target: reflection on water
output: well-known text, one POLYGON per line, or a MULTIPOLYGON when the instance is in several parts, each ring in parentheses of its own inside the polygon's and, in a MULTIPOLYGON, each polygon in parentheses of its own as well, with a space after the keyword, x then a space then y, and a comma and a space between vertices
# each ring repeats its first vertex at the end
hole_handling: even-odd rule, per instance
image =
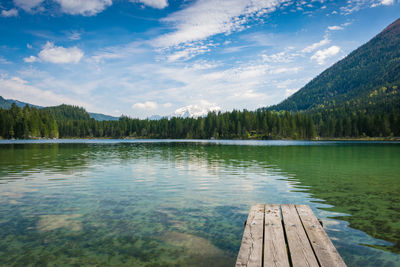
POLYGON ((37 265, 56 264, 150 266, 233 266, 239 248, 244 223, 250 205, 256 203, 287 203, 308 204, 323 221, 326 230, 349 266, 398 266, 400 249, 400 144, 291 142, 271 141, 158 142, 92 141, 72 141, 61 143, 18 144, 14 143, 0 144, 0 265, 37 265))

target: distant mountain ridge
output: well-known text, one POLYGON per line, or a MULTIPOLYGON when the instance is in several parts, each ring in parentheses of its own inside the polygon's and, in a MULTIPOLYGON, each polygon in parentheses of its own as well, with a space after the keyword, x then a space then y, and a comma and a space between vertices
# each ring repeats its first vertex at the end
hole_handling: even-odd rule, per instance
POLYGON ((11 108, 11 106, 14 102, 17 106, 22 107, 24 107, 26 105, 37 108, 43 108, 40 106, 35 105, 28 103, 22 102, 17 100, 9 99, 4 99, 1 95, 0 97, 0 108, 7 109, 11 108))
POLYGON ((369 41, 329 68, 324 71, 297 92, 279 104, 270 107, 267 109, 279 111, 283 110, 292 111, 309 111, 328 110, 334 108, 340 108, 364 110, 374 110, 383 106, 400 111, 400 98, 399 94, 400 78, 400 19, 398 19, 369 41))
POLYGON ((98 121, 114 121, 119 120, 119 117, 116 117, 112 116, 99 113, 96 113, 88 112, 91 118, 92 118, 98 121))
MULTIPOLYGON (((0 108, 6 109, 10 109, 14 102, 17 106, 22 108, 28 105, 29 107, 33 107, 38 109, 42 109, 44 108, 49 109, 56 108, 61 106, 50 107, 46 107, 35 105, 28 103, 16 100, 10 99, 4 99, 1 95, 0 98, 0 108)), ((88 115, 89 117, 94 119, 98 121, 112 121, 119 120, 119 117, 116 117, 99 113, 94 113, 88 112, 84 110, 88 115)))

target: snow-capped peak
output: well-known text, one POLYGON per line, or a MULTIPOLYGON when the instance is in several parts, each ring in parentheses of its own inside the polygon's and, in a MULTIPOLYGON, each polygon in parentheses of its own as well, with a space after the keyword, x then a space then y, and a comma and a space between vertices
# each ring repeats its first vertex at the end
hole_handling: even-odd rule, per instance
POLYGON ((221 108, 217 105, 206 102, 198 104, 185 106, 180 108, 176 110, 172 116, 175 117, 189 118, 193 118, 205 116, 210 112, 216 112, 221 110, 221 108))

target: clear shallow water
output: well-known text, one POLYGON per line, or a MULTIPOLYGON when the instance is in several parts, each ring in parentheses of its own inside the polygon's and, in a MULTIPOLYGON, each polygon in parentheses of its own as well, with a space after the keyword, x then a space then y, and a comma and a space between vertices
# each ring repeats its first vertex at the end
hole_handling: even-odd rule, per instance
POLYGON ((0 141, 0 265, 79 265, 174 266, 232 266, 235 261, 249 207, 255 203, 293 203, 310 205, 318 217, 323 220, 325 229, 349 266, 400 266, 400 143, 269 141, 177 141, 76 140, 52 141, 0 141))

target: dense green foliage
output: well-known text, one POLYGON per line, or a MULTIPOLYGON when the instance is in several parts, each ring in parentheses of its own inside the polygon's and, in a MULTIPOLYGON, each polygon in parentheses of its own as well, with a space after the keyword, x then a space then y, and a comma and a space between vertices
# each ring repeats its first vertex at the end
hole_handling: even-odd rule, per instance
POLYGON ((64 105, 43 108, 43 110, 48 112, 52 114, 58 122, 62 121, 71 120, 87 120, 91 119, 87 111, 83 108, 77 106, 73 106, 62 104, 64 105))
POLYGON ((312 115, 318 135, 321 137, 330 138, 335 137, 387 137, 400 136, 400 113, 392 111, 385 113, 374 113, 368 114, 361 111, 355 112, 344 109, 340 109, 335 111, 325 110, 312 115))
POLYGON ((14 104, 10 110, 0 109, 0 137, 5 138, 89 138, 93 137, 102 138, 122 138, 126 137, 137 138, 168 138, 181 139, 185 138, 204 139, 214 138, 219 139, 313 139, 318 136, 330 138, 337 137, 396 136, 400 136, 400 113, 394 110, 379 115, 375 112, 369 113, 365 111, 354 112, 349 116, 349 111, 345 109, 331 110, 310 114, 301 112, 295 113, 264 110, 250 111, 245 110, 220 113, 209 113, 206 117, 194 118, 176 118, 156 120, 147 120, 134 119, 124 116, 117 121, 98 121, 89 117, 88 113, 82 108, 65 105, 54 107, 38 109, 27 106, 20 108, 14 104))
POLYGON ((147 120, 134 119, 123 116, 117 121, 97 121, 89 117, 88 113, 82 108, 65 105, 41 109, 31 108, 26 105, 23 109, 13 105, 10 110, 0 109, 0 136, 4 138, 32 138, 47 137, 51 138, 58 137, 62 138, 75 137, 112 137, 116 138, 127 137, 160 138, 222 138, 227 139, 236 138, 279 139, 283 138, 298 139, 311 139, 316 137, 316 132, 311 116, 302 114, 291 114, 287 112, 256 111, 252 112, 244 110, 221 113, 209 113, 206 117, 194 118, 176 118, 156 120, 147 120))
POLYGON ((400 97, 397 87, 400 86, 400 18, 384 30, 370 41, 351 53, 345 58, 323 72, 297 92, 280 104, 270 107, 271 110, 304 111, 308 111, 312 112, 334 108, 342 108, 350 102, 358 104, 352 109, 355 111, 362 109, 367 109, 371 106, 387 105, 388 98, 398 111, 400 104, 400 97), (388 90, 383 97, 372 97, 382 88, 386 88, 390 89, 396 86, 396 90, 388 90))
POLYGON ((398 98, 393 96, 398 95, 398 86, 392 86, 388 87, 382 87, 378 90, 374 90, 369 96, 362 98, 349 101, 338 107, 333 107, 321 109, 316 109, 305 113, 311 114, 318 130, 318 135, 322 137, 340 137, 345 136, 355 137, 372 136, 376 137, 383 136, 400 136, 400 103, 398 98))
POLYGON ((56 121, 54 115, 46 110, 31 108, 27 105, 23 108, 18 107, 16 104, 12 104, 11 109, 0 109, 0 136, 4 138, 18 138, 22 139, 27 138, 37 138, 41 137, 48 138, 59 138, 59 133, 56 121))

